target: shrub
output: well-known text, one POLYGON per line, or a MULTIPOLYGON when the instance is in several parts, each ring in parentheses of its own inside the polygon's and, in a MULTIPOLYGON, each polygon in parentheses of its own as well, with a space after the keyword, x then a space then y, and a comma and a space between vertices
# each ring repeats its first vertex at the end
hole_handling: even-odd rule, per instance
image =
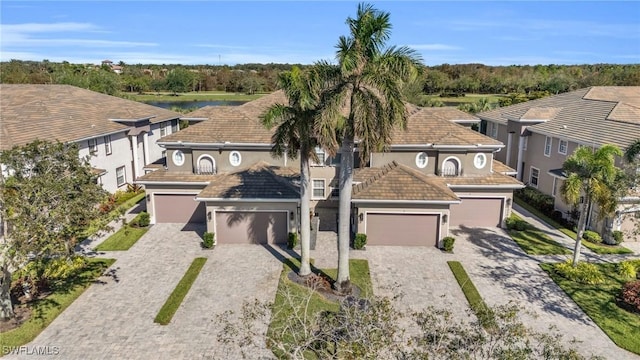
POLYGON ((571 260, 565 261, 567 262, 555 264, 554 267, 555 271, 567 279, 583 284, 593 285, 603 283, 604 281, 604 276, 596 265, 586 262, 580 262, 575 268, 571 260))
POLYGON ((298 241, 298 234, 296 233, 290 232, 288 235, 287 247, 290 249, 294 249, 297 245, 298 241))
POLYGON ((358 250, 362 249, 366 246, 367 240, 367 235, 362 233, 358 233, 355 235, 354 242, 354 249, 358 250))
POLYGON ((620 301, 624 304, 627 309, 640 313, 640 280, 636 281, 627 282, 623 287, 620 294, 620 301))
POLYGON ((207 249, 213 248, 214 244, 214 242, 215 234, 210 232, 205 232, 203 235, 203 247, 207 249))
POLYGON ((545 194, 534 188, 528 186, 522 189, 517 190, 514 192, 516 196, 523 200, 535 208, 546 214, 552 214, 554 210, 554 197, 545 194))
POLYGON ((612 232, 612 237, 617 245, 624 241, 624 236, 622 231, 616 230, 612 232))
POLYGON ((150 222, 150 216, 146 211, 142 211, 136 218, 137 218, 137 225, 140 227, 145 227, 149 226, 150 222))
POLYGON ((634 279, 637 277, 637 273, 636 266, 633 262, 629 261, 624 261, 620 263, 619 263, 617 267, 617 270, 619 274, 623 277, 627 278, 634 279))
POLYGON ((601 237, 597 232, 589 230, 584 231, 582 238, 586 240, 593 243, 598 243, 602 242, 602 238, 601 237))
POLYGON ((455 238, 451 237, 452 236, 448 236, 444 238, 443 239, 443 250, 447 252, 452 252, 454 247, 455 238))

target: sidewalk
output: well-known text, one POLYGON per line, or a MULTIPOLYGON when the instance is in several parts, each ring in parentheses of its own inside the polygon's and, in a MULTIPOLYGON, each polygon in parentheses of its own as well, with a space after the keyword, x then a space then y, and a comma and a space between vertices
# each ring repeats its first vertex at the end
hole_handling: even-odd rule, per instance
MULTIPOLYGON (((569 237, 555 228, 549 225, 525 209, 514 203, 513 210, 516 214, 535 227, 548 235, 552 239, 573 252, 576 240, 569 237)), ((596 254, 582 244, 581 249, 581 260, 585 260, 591 262, 606 262, 613 263, 631 259, 640 259, 640 242, 627 242, 620 244, 635 252, 632 254, 596 254)), ((535 257, 548 261, 551 257, 559 261, 563 261, 573 255, 537 255, 535 257)))

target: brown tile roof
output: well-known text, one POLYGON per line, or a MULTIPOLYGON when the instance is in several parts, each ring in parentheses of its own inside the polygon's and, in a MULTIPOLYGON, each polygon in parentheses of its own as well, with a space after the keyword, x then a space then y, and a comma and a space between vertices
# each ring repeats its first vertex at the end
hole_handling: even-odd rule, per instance
POLYGON ((482 119, 504 124, 509 120, 526 119, 528 111, 543 111, 531 109, 555 109, 547 113, 550 118, 548 122, 527 126, 530 131, 561 138, 583 144, 593 145, 614 144, 624 149, 640 137, 640 86, 621 87, 591 87, 509 106, 477 114, 482 119))
POLYGON ((274 173, 269 165, 263 162, 260 162, 247 169, 232 173, 215 176, 197 197, 200 199, 299 199, 300 196, 298 190, 291 184, 274 173))
POLYGON ((376 173, 363 182, 354 186, 352 199, 357 200, 383 200, 428 201, 441 201, 445 202, 458 201, 459 199, 453 191, 435 177, 431 177, 418 172, 405 166, 397 164, 395 161, 378 169, 376 173))
POLYGON ((208 183, 219 175, 200 175, 187 172, 169 171, 165 169, 159 169, 137 178, 136 182, 141 184, 161 182, 168 183, 208 183))
POLYGON ((513 175, 517 174, 517 171, 501 162, 494 159, 492 164, 492 168, 493 172, 494 172, 507 175, 513 175))
MULTIPOLYGON (((277 91, 271 94, 236 107, 205 107, 188 114, 184 117, 203 118, 210 119, 163 138, 164 142, 223 143, 222 142, 271 144, 271 138, 273 130, 266 130, 259 120, 260 115, 270 106, 277 103, 287 104, 287 99, 282 91, 277 91)), ((423 145, 427 144, 448 145, 474 145, 479 144, 500 146, 501 142, 483 135, 468 128, 452 122, 458 120, 469 120, 478 119, 473 116, 454 108, 421 108, 411 104, 407 104, 408 117, 406 130, 397 130, 393 135, 392 144, 408 144, 423 145)))
POLYGON ((154 116, 151 120, 152 123, 178 118, 182 115, 169 110, 68 85, 26 85, 0 84, 0 150, 8 149, 15 145, 23 145, 36 139, 55 140, 66 142, 108 134, 129 129, 129 126, 114 122, 109 119, 137 119, 154 116))

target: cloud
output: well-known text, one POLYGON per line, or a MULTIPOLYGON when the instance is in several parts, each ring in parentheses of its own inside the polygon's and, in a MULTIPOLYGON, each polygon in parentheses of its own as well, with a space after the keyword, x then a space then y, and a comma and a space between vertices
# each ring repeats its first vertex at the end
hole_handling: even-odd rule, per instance
POLYGON ((459 50, 462 48, 461 47, 450 45, 443 44, 439 44, 435 43, 436 44, 416 44, 408 45, 408 48, 409 47, 416 50, 425 50, 436 51, 455 50, 459 50))

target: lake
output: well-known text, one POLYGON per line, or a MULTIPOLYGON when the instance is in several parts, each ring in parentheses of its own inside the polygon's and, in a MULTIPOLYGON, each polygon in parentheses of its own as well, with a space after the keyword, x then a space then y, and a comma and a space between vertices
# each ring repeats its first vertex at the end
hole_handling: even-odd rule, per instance
POLYGON ((246 103, 246 101, 226 101, 222 100, 220 101, 158 101, 144 102, 147 104, 167 109, 169 109, 174 106, 184 109, 195 109, 200 108, 206 106, 237 106, 246 103))

